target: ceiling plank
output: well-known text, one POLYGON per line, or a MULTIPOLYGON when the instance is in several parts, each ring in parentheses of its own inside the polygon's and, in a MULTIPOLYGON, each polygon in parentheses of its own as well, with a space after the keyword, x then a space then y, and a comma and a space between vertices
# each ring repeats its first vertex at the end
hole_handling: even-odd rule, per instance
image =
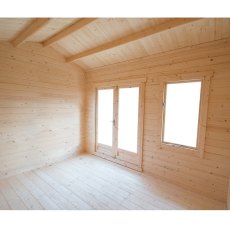
POLYGON ((52 36, 46 40, 42 42, 43 46, 47 46, 52 44, 62 39, 72 33, 76 31, 90 23, 97 19, 95 18, 83 18, 79 20, 78 20, 69 26, 60 31, 52 36))
POLYGON ((33 20, 32 21, 25 29, 24 29, 11 41, 12 45, 16 47, 17 46, 24 42, 28 37, 32 35, 45 25, 51 19, 47 18, 37 18, 33 20))
POLYGON ((198 20, 200 20, 200 18, 178 18, 166 22, 162 24, 139 31, 129 35, 125 36, 113 41, 103 44, 93 48, 74 55, 67 57, 66 60, 68 62, 72 62, 76 60, 93 54, 107 50, 136 40, 155 34, 166 30, 171 29, 184 24, 192 22, 198 20))

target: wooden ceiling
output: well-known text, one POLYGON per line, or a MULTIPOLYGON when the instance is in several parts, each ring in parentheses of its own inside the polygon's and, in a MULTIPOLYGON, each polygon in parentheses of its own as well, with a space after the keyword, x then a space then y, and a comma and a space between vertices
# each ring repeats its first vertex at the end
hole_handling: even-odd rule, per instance
POLYGON ((18 46, 22 43, 27 41, 38 42, 45 46, 51 46, 66 57, 66 61, 72 61, 86 70, 125 61, 158 53, 166 52, 172 50, 230 37, 230 18, 183 19, 163 18, 88 18, 84 19, 76 18, 42 18, 38 19, 22 18, 0 18, 0 41, 10 41, 14 46, 18 46))

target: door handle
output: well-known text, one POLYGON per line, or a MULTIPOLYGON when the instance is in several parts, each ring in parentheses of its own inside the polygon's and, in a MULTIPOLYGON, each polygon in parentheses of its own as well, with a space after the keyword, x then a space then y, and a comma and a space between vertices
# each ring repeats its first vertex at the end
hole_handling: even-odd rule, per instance
POLYGON ((115 126, 115 120, 113 120, 109 121, 113 123, 113 126, 115 126))

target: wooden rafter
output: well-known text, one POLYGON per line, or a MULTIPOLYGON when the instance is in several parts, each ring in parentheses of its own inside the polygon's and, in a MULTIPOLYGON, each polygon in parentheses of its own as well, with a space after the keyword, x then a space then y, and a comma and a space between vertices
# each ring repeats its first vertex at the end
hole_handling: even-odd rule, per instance
POLYGON ((153 27, 148 28, 138 32, 125 36, 113 41, 103 44, 93 48, 74 55, 67 57, 66 60, 67 62, 71 62, 84 57, 100 52, 119 46, 136 40, 155 34, 166 30, 171 29, 184 24, 192 22, 196 20, 198 20, 201 18, 178 18, 153 27))
POLYGON ((49 18, 36 18, 24 29, 14 38, 11 42, 15 47, 19 45, 25 41, 28 37, 32 35, 45 25, 49 20, 49 18))
POLYGON ((69 26, 60 31, 49 38, 42 42, 43 46, 47 46, 52 44, 62 39, 72 33, 76 31, 90 23, 97 19, 95 18, 84 18, 79 20, 78 20, 69 26))

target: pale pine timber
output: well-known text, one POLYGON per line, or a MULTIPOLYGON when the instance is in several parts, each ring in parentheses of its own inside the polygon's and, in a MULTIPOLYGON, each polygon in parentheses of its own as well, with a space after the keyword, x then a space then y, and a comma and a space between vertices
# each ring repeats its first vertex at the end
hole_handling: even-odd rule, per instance
POLYGON ((13 39, 11 43, 16 47, 17 46, 24 42, 24 41, 36 32, 41 28, 47 24, 50 19, 48 18, 36 18, 24 29, 13 39))
POLYGON ((83 151, 84 147, 84 104, 84 91, 85 85, 84 72, 75 65, 65 63, 64 58, 50 47, 43 48, 41 44, 28 42, 15 49, 10 43, 2 42, 0 45, 0 150, 0 178, 4 178, 13 175, 52 163, 69 157, 83 151))
POLYGON ((189 191, 147 174, 140 173, 91 155, 84 154, 80 156, 71 158, 55 164, 51 166, 38 169, 1 180, 0 181, 0 209, 30 209, 39 210, 43 209, 54 210, 88 210, 92 209, 97 210, 147 210, 165 210, 198 209, 226 209, 225 204, 195 193, 189 191))
POLYGON ((230 39, 223 39, 218 41, 198 45, 177 50, 162 54, 155 55, 91 70, 87 72, 87 112, 86 122, 87 126, 86 135, 87 139, 86 142, 87 152, 94 153, 95 127, 95 104, 94 85, 96 81, 102 84, 109 81, 121 80, 125 80, 147 76, 145 95, 144 129, 143 136, 143 171, 159 176, 185 188, 202 194, 208 197, 227 203, 228 182, 230 174, 230 148, 229 144, 230 138, 229 132, 230 128, 229 90, 230 84, 229 78, 230 64, 230 39), (203 158, 186 153, 182 153, 176 150, 171 150, 161 149, 159 143, 161 135, 161 123, 162 111, 159 103, 161 99, 163 91, 161 86, 165 79, 187 75, 194 76, 198 73, 201 74, 208 72, 213 72, 210 83, 204 150, 203 158))
POLYGON ((43 46, 47 46, 52 44, 60 40, 74 32, 75 32, 80 29, 92 22, 96 20, 96 18, 85 18, 78 20, 72 24, 58 32, 49 38, 42 42, 43 46))
POLYGON ((72 62, 78 59, 94 54, 113 48, 118 46, 123 45, 136 40, 155 34, 164 31, 171 29, 184 24, 192 22, 196 20, 200 20, 198 18, 194 18, 190 19, 188 18, 186 19, 175 19, 169 22, 166 22, 154 27, 151 27, 141 31, 137 32, 107 43, 105 44, 100 45, 96 47, 82 52, 68 57, 66 59, 67 62, 72 62))

